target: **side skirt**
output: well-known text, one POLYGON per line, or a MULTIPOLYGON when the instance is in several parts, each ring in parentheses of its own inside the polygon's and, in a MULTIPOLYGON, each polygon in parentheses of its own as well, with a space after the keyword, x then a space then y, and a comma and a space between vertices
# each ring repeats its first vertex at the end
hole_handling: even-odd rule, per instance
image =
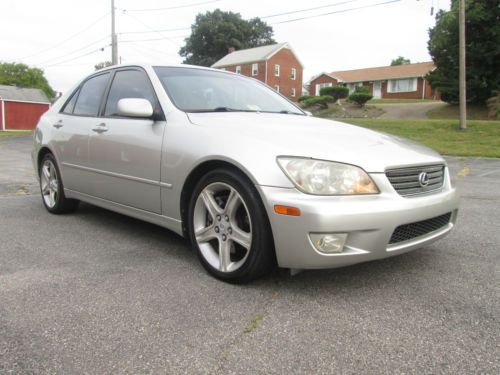
POLYGON ((177 219, 172 218, 121 204, 100 198, 95 197, 68 189, 64 188, 65 197, 79 200, 97 206, 144 221, 164 227, 182 236, 183 236, 182 221, 177 219))

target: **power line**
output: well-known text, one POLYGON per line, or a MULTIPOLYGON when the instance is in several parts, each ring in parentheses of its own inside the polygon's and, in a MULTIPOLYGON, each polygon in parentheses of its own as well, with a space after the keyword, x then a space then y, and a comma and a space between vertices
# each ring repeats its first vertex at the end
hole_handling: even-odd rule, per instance
POLYGON ((150 31, 131 31, 119 32, 118 34, 122 35, 129 34, 141 34, 157 32, 163 32, 182 31, 191 30, 191 28, 189 27, 185 27, 183 28, 178 28, 166 29, 162 29, 150 31))
POLYGON ((264 16, 260 17, 259 18, 263 19, 276 17, 286 15, 305 12, 331 7, 335 6, 342 5, 359 1, 363 1, 361 0, 349 0, 341 2, 310 8, 304 9, 291 11, 264 16))
POLYGON ((294 22, 312 18, 335 14, 348 12, 351 11, 363 9, 379 6, 388 4, 393 3, 399 2, 402 0, 392 0, 388 1, 374 4, 366 5, 358 7, 345 9, 343 10, 336 11, 324 13, 316 15, 306 16, 294 19, 286 20, 273 23, 271 24, 274 25, 293 22, 294 22))
POLYGON ((54 60, 58 61, 56 60, 62 59, 68 56, 70 56, 83 50, 84 50, 89 47, 102 42, 104 40, 109 38, 109 35, 108 35, 84 46, 74 50, 68 53, 61 55, 60 56, 51 58, 42 62, 36 65, 45 65, 45 64, 53 62, 54 60))
POLYGON ((80 35, 95 25, 103 19, 109 15, 109 12, 102 16, 97 19, 89 25, 83 29, 74 34, 67 38, 50 47, 30 55, 21 58, 21 60, 30 58, 39 55, 56 48, 62 45, 68 41, 80 35))
POLYGON ((133 15, 127 13, 123 13, 137 22, 138 22, 142 25, 161 36, 162 38, 167 40, 169 41, 177 47, 180 47, 179 44, 172 40, 171 38, 164 35, 159 31, 152 28, 147 24, 141 21, 140 19, 133 15))
POLYGON ((192 7, 200 5, 204 5, 221 1, 222 0, 209 0, 211 1, 206 1, 202 2, 187 4, 178 6, 159 8, 155 8, 135 9, 121 9, 122 11, 127 12, 141 12, 160 11, 171 10, 176 9, 192 7))
POLYGON ((100 51, 104 51, 104 49, 112 45, 110 44, 109 44, 105 46, 88 52, 84 54, 62 61, 48 65, 45 66, 45 69, 46 68, 59 65, 64 64, 71 61, 87 56, 100 51))
MULTIPOLYGON (((161 38, 152 38, 144 39, 126 40, 121 40, 120 43, 128 43, 145 42, 156 41, 165 40, 165 38, 163 37, 161 38)), ((179 35, 175 36, 170 36, 170 38, 185 38, 189 36, 190 35, 179 35)))

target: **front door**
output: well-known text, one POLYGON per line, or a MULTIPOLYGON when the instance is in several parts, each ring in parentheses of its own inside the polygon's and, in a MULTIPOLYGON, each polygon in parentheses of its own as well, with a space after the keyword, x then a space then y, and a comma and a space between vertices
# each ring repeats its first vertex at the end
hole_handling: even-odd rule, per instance
POLYGON ((54 131, 53 134, 54 150, 59 163, 62 179, 66 189, 73 190, 81 193, 90 194, 91 190, 90 181, 92 174, 88 169, 89 165, 89 142, 90 130, 92 126, 98 119, 98 114, 102 98, 108 83, 111 74, 107 72, 89 78, 73 93, 53 122, 54 131))
POLYGON ((380 99, 381 97, 381 82, 379 81, 375 81, 373 84, 373 95, 374 99, 380 99))
POLYGON ((94 125, 89 144, 89 153, 90 167, 94 174, 92 181, 92 195, 104 199, 150 212, 161 213, 160 181, 162 141, 166 123, 162 121, 154 121, 150 119, 126 118, 117 116, 117 102, 123 98, 143 98, 149 100, 155 108, 157 102, 153 88, 145 72, 139 69, 129 69, 119 70, 114 75, 104 110, 104 115, 94 125))

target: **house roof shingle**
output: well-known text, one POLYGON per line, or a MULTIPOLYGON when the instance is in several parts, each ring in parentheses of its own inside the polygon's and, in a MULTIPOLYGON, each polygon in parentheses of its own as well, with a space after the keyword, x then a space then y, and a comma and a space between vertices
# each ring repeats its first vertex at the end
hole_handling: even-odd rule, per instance
POLYGON ((369 68, 334 72, 326 74, 344 83, 353 82, 359 82, 379 80, 405 78, 418 77, 422 77, 424 76, 435 68, 434 62, 426 62, 393 66, 389 66, 369 68))
POLYGON ((34 88, 23 88, 14 86, 4 85, 0 85, 0 97, 5 100, 19 101, 34 102, 46 103, 50 103, 50 101, 42 90, 34 88))
POLYGON ((252 48, 243 50, 238 50, 228 54, 216 62, 212 66, 213 68, 217 68, 229 66, 254 62, 264 61, 268 59, 275 53, 282 48, 289 47, 287 42, 270 45, 252 48))

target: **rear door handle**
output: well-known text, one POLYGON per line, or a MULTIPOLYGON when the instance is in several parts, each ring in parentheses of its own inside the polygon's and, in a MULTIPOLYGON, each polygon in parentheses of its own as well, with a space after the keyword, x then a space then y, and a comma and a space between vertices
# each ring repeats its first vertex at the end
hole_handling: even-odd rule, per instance
POLYGON ((91 129, 95 132, 100 134, 105 132, 109 130, 106 126, 106 124, 104 123, 102 123, 91 129))
POLYGON ((54 126, 57 130, 58 129, 64 126, 62 122, 62 120, 59 120, 57 123, 53 124, 53 128, 54 126))

